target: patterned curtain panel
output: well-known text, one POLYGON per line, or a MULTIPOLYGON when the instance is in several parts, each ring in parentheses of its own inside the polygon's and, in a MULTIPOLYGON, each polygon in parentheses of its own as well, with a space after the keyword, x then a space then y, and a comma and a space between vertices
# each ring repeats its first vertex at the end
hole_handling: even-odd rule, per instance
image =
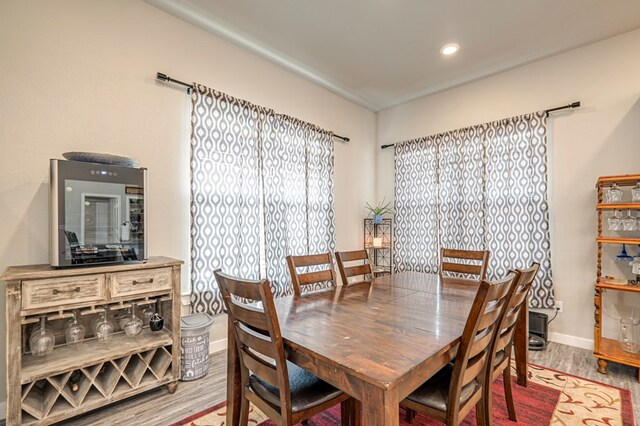
POLYGON ((259 213, 260 197, 260 151, 259 134, 262 112, 259 108, 200 85, 196 85, 192 95, 191 174, 191 277, 192 286, 191 303, 194 312, 205 312, 218 313, 222 311, 223 302, 212 272, 219 268, 230 274, 252 279, 260 278, 260 217, 259 213))
MULTIPOLYGON (((265 245, 266 273, 271 281, 276 296, 293 294, 289 273, 285 259, 287 255, 302 255, 333 251, 335 247, 335 233, 333 183, 333 145, 331 133, 321 130, 310 124, 282 115, 267 116, 264 129, 263 160, 265 245)), ((316 288, 321 288, 323 284, 317 284, 316 288)))
POLYGON ((486 248, 491 251, 489 271, 493 279, 505 274, 510 268, 527 266, 536 260, 541 265, 530 298, 530 306, 537 308, 554 308, 554 302, 550 257, 549 214, 547 200, 547 165, 546 112, 538 112, 508 119, 497 121, 484 125, 486 158, 485 163, 486 211, 486 248))
POLYGON ((333 143, 331 134, 314 126, 194 83, 192 99, 191 172, 191 304, 193 312, 221 313, 223 304, 212 272, 219 268, 227 273, 249 279, 270 278, 275 295, 291 294, 292 290, 285 257, 290 254, 308 254, 335 250, 334 196, 333 191, 333 143))
POLYGON ((441 134, 436 136, 435 140, 439 150, 438 172, 439 182, 438 190, 439 220, 439 247, 455 248, 467 250, 475 250, 479 247, 484 246, 485 237, 484 214, 483 163, 483 146, 482 129, 471 127, 441 134))
POLYGON ((484 249, 491 251, 488 275, 491 280, 501 277, 510 269, 529 266, 534 260, 542 264, 530 298, 530 306, 540 308, 552 308, 554 304, 550 262, 549 222, 547 201, 546 130, 546 113, 539 112, 445 133, 422 139, 400 143, 395 145, 396 215, 395 261, 398 269, 433 272, 438 270, 439 247, 475 250, 484 249))
POLYGON ((435 137, 427 137, 395 145, 395 240, 394 259, 396 267, 399 271, 415 271, 433 273, 438 271, 438 230, 437 179, 438 151, 435 137))

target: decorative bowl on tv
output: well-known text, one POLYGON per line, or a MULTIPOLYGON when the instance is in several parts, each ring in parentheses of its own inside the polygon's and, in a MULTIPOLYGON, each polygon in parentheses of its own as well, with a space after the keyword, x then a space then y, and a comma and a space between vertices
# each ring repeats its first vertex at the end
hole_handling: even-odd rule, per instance
POLYGON ((77 161, 93 163, 114 165, 118 166, 134 168, 138 165, 138 160, 127 157, 112 154, 102 153, 80 152, 67 152, 62 154, 65 159, 73 161, 77 161))

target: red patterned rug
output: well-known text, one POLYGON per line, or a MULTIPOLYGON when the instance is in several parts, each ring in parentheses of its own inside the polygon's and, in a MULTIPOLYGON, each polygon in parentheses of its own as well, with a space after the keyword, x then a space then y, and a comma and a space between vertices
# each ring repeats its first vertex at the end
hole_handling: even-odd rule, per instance
MULTIPOLYGON (((579 425, 634 426, 633 409, 631 395, 629 391, 530 364, 529 373, 530 379, 527 389, 517 385, 512 385, 518 422, 514 424, 508 418, 501 378, 493 384, 493 417, 495 426, 533 425, 579 425)), ((176 423, 171 426, 224 426, 226 422, 226 408, 224 402, 176 423)), ((313 426, 340 426, 340 407, 337 405, 310 419, 309 424, 313 426)), ((259 410, 251 406, 249 425, 274 426, 259 410)), ((418 413, 412 425, 442 425, 440 423, 418 413)), ((465 420, 462 425, 476 425, 474 411, 465 420)), ((400 425, 409 426, 404 420, 404 410, 400 408, 400 425)))

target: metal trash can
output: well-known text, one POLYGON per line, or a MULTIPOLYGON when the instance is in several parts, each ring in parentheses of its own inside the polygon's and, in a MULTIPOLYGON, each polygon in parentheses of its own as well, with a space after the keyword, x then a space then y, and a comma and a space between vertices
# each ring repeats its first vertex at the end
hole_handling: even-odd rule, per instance
POLYGON ((192 381, 203 377, 208 374, 209 360, 209 331, 210 327, 213 323, 213 319, 206 313, 199 313, 190 315, 181 318, 181 370, 180 381, 192 381))

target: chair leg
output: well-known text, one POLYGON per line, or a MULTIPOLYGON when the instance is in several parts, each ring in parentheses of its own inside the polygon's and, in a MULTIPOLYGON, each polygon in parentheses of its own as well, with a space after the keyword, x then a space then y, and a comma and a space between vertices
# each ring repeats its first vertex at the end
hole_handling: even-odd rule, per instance
POLYGON ((516 414, 512 392, 511 376, 510 371, 510 366, 509 363, 503 371, 503 377, 505 397, 508 411, 509 419, 512 421, 517 422, 516 414))
POLYGON ((406 418, 406 422, 408 423, 412 423, 416 416, 416 411, 412 409, 408 408, 405 408, 406 418))
POLYGON ((241 398, 240 413, 239 420, 239 425, 242 426, 248 425, 248 421, 250 404, 249 400, 245 397, 243 392, 243 394, 241 398))
POLYGON ((476 417, 478 425, 482 424, 486 426, 493 426, 492 403, 492 397, 493 399, 492 390, 491 377, 489 377, 488 384, 483 385, 482 391, 482 396, 480 400, 476 406, 476 417))
POLYGON ((476 405, 476 425, 479 426, 490 426, 487 422, 486 408, 483 399, 485 398, 481 398, 481 399, 476 405))

